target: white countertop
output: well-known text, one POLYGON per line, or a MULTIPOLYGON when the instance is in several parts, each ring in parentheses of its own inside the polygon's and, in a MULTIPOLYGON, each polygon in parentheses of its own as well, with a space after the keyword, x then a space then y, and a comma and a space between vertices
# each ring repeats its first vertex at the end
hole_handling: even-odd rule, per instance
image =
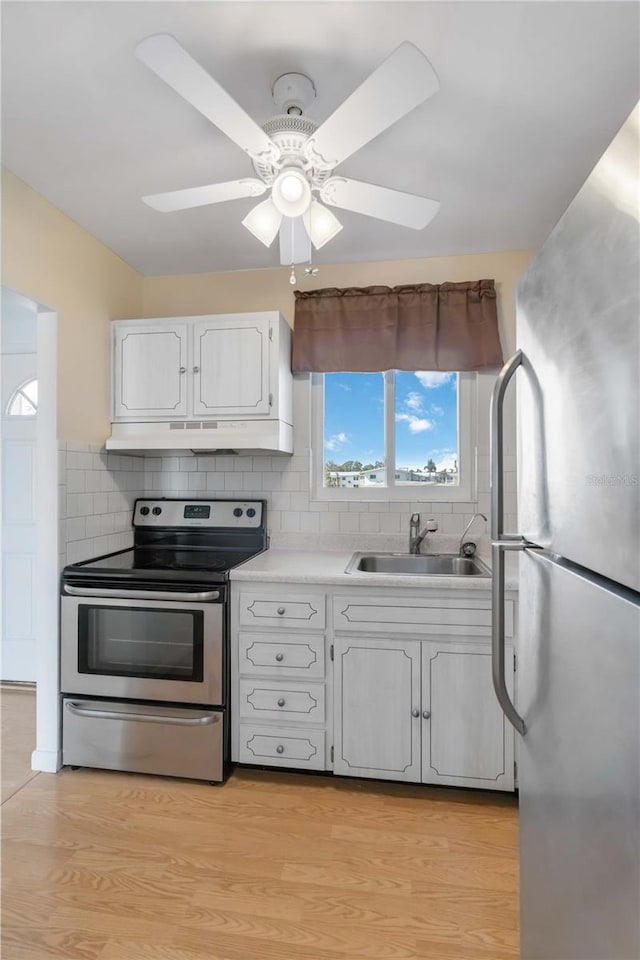
MULTIPOLYGON (((353 555, 354 550, 307 550, 271 548, 230 571, 231 581, 310 583, 336 585, 344 587, 355 586, 412 588, 444 590, 456 589, 490 591, 492 578, 406 575, 361 573, 346 574, 345 570, 353 555)), ((506 584, 509 590, 518 589, 514 582, 506 584)))

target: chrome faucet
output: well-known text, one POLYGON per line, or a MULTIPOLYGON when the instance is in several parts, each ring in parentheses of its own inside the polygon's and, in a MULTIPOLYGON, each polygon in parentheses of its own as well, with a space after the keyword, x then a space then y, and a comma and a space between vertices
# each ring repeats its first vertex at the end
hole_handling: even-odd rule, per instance
POLYGON ((469 541, 465 541, 465 536, 476 519, 480 517, 486 522, 487 518, 483 513, 477 512, 473 516, 467 525, 460 539, 459 550, 459 555, 463 557, 466 556, 474 556, 476 549, 476 543, 469 541))
POLYGON ((420 531, 420 513, 413 513, 410 518, 409 551, 410 554, 419 554, 421 545, 428 533, 438 531, 438 526, 436 520, 432 518, 428 520, 424 528, 420 531))

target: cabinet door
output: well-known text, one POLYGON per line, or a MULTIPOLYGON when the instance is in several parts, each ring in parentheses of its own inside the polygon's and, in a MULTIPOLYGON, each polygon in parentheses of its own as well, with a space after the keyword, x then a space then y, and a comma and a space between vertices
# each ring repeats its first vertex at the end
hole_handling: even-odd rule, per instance
POLYGON ((195 416, 212 417, 266 415, 270 411, 269 358, 269 319, 257 316, 253 318, 225 318, 215 317, 195 323, 193 329, 194 342, 193 381, 193 411, 195 416))
POLYGON ((482 643, 447 643, 425 642, 423 646, 422 681, 422 781, 428 783, 438 783, 498 790, 514 790, 513 731, 502 713, 493 690, 490 646, 482 643))
POLYGON ((334 697, 335 711, 334 773, 346 775, 396 780, 419 781, 420 775, 420 642, 373 638, 336 638, 334 643, 335 677, 334 697))
POLYGON ((187 364, 187 325, 167 323, 114 326, 114 418, 134 420, 154 418, 162 419, 181 418, 187 414, 186 368, 187 364))

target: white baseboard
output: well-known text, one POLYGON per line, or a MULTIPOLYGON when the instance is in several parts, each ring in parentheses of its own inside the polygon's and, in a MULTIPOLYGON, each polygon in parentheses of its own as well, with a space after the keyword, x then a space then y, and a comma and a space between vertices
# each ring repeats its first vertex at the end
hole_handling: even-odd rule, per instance
POLYGON ((35 771, 52 773, 56 773, 62 766, 62 758, 61 751, 46 751, 37 749, 32 752, 31 759, 31 769, 35 771))

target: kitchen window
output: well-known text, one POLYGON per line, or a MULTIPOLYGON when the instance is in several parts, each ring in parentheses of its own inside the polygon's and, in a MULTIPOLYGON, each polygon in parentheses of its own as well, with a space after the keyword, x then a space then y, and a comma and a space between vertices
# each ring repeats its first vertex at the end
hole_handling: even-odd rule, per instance
POLYGON ((329 373, 312 375, 312 432, 313 496, 321 500, 469 501, 473 494, 474 450, 475 373, 423 371, 388 371, 383 373, 329 373))

